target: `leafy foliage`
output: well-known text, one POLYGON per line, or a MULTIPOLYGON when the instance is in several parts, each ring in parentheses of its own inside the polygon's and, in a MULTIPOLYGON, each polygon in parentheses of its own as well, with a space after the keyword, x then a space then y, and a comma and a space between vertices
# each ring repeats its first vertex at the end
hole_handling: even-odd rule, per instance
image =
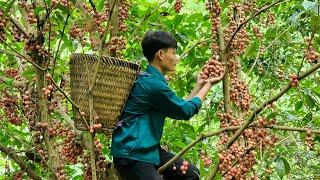
MULTIPOLYGON (((76 52, 98 54, 103 37, 99 32, 99 27, 106 31, 111 31, 106 20, 96 27, 92 5, 86 1, 68 1, 69 5, 60 4, 53 5, 54 0, 34 1, 27 1, 37 22, 32 24, 29 19, 27 9, 21 5, 22 1, 12 1, 0 0, 2 16, 0 20, 5 20, 5 26, 0 29, 1 42, 0 47, 0 86, 1 98, 9 96, 16 100, 16 116, 23 121, 21 125, 11 124, 6 112, 6 107, 2 105, 0 111, 0 144, 14 149, 40 177, 52 177, 52 171, 41 162, 36 160, 39 154, 30 121, 25 112, 24 92, 39 87, 36 69, 32 64, 27 62, 32 56, 26 47, 29 39, 11 22, 19 23, 22 29, 28 33, 31 39, 36 36, 38 32, 43 32, 43 41, 41 46, 47 51, 45 64, 41 64, 59 85, 66 84, 63 88, 69 95, 70 89, 68 80, 70 70, 68 65, 70 54, 76 52), (76 25, 81 29, 82 35, 72 36, 72 28, 76 25), (8 76, 8 70, 18 70, 18 76, 8 76), (27 157, 28 152, 33 152, 34 158, 27 157), (39 25, 44 22, 43 28, 39 25)), ((265 101, 276 94, 282 88, 290 82, 290 75, 305 72, 314 64, 307 61, 304 51, 307 47, 306 38, 312 38, 313 46, 319 52, 320 39, 319 35, 320 29, 319 2, 303 0, 283 1, 259 16, 254 17, 246 26, 250 42, 244 53, 240 55, 241 63, 241 78, 247 81, 251 98, 251 112, 265 101), (274 24, 267 23, 269 13, 274 14, 275 20, 274 24), (255 35, 254 26, 264 35, 260 38, 255 35)), ((171 32, 178 41, 177 53, 183 56, 174 73, 170 77, 169 83, 179 96, 186 97, 194 86, 197 74, 212 54, 210 48, 212 42, 216 40, 211 37, 211 24, 209 20, 209 13, 205 8, 205 0, 185 0, 179 14, 174 9, 174 1, 153 1, 137 0, 131 2, 128 16, 125 22, 127 30, 118 32, 119 37, 123 37, 126 41, 125 47, 122 51, 121 57, 134 62, 139 62, 144 69, 148 64, 142 53, 140 42, 147 29, 159 29, 171 32)), ((306 146, 306 133, 272 130, 280 139, 273 148, 263 149, 257 149, 256 163, 249 175, 257 174, 260 178, 273 179, 300 179, 319 178, 320 165, 319 160, 319 133, 312 136, 315 145, 312 151, 306 146)), ((319 70, 300 82, 297 87, 291 89, 271 107, 263 110, 260 115, 270 120, 275 119, 278 125, 319 129, 320 125, 320 72, 319 70)), ((220 121, 216 115, 216 111, 223 111, 219 105, 223 98, 223 88, 220 84, 213 87, 197 116, 188 121, 176 121, 167 119, 161 144, 168 146, 171 152, 177 153, 193 141, 199 134, 220 129, 220 121)), ((213 160, 213 166, 218 160, 218 137, 210 137, 197 144, 185 154, 184 158, 198 166, 204 179, 210 174, 210 167, 206 166, 200 158, 200 151, 204 150, 213 160)), ((24 171, 6 154, 2 153, 0 159, 0 178, 12 178, 24 171)), ((66 113, 61 113, 61 109, 52 111, 49 117, 50 121, 57 121, 69 127, 73 127, 67 118, 73 118, 71 104, 62 98, 61 104, 66 113)), ((83 179, 84 169, 84 163, 79 162, 75 164, 67 163, 61 165, 69 179, 83 179)), ((221 23, 224 28, 229 25, 228 16, 228 8, 234 1, 221 1, 220 5, 222 9, 221 23)), ((103 145, 101 153, 110 162, 111 158, 109 152, 109 139, 99 133, 98 138, 103 145)), ((98 12, 102 13, 106 11, 105 0, 93 1, 98 12)), ((256 7, 262 7, 267 3, 273 3, 269 0, 257 0, 256 7)), ((59 145, 63 142, 64 137, 58 137, 53 140, 59 145)), ((106 34, 107 42, 111 39, 111 34, 106 34)), ((232 103, 232 108, 238 113, 236 106, 232 103)), ((23 179, 28 176, 24 172, 23 179)), ((33 118, 41 116, 37 114, 33 118)), ((106 43, 105 49, 109 48, 106 43)))

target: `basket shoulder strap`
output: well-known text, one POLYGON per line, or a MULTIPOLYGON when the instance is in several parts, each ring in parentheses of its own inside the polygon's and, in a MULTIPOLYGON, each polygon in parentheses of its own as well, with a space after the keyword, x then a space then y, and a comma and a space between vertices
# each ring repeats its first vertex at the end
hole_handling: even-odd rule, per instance
POLYGON ((138 77, 145 76, 152 76, 150 73, 146 72, 140 72, 138 76, 138 77))
POLYGON ((132 115, 123 119, 119 120, 116 125, 116 129, 117 129, 122 126, 124 122, 126 122, 131 119, 133 119, 141 115, 142 114, 136 114, 132 115))
POLYGON ((137 76, 135 82, 141 77, 146 76, 153 76, 149 73, 145 72, 140 72, 137 76))

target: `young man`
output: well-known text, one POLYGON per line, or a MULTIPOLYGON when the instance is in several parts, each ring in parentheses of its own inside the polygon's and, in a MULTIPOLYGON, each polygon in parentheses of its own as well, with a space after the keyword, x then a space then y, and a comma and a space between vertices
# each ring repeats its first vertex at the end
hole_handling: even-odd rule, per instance
POLYGON ((174 71, 178 60, 176 55, 177 43, 175 39, 171 34, 161 31, 148 31, 145 36, 142 42, 143 53, 149 62, 146 72, 138 77, 133 87, 121 117, 122 121, 122 125, 115 130, 112 139, 112 143, 111 152, 114 158, 114 165, 117 170, 123 179, 130 180, 156 180, 160 179, 171 180, 176 180, 183 179, 194 180, 199 179, 200 172, 194 165, 190 164, 187 171, 184 175, 180 169, 183 162, 182 158, 178 159, 174 164, 177 170, 173 170, 173 165, 165 170, 161 176, 157 173, 157 169, 171 159, 174 155, 160 148, 160 141, 163 131, 164 121, 166 117, 181 120, 188 120, 198 112, 210 88, 221 80, 223 75, 218 78, 203 79, 199 74, 194 88, 186 100, 179 98, 169 87, 164 77, 169 71, 174 71))

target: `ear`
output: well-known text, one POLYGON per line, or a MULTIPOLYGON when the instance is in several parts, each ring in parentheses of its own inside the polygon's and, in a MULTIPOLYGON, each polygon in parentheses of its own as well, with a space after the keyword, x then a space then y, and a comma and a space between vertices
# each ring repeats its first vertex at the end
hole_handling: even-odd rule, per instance
POLYGON ((163 50, 158 50, 156 54, 156 55, 161 62, 163 60, 164 52, 163 50))

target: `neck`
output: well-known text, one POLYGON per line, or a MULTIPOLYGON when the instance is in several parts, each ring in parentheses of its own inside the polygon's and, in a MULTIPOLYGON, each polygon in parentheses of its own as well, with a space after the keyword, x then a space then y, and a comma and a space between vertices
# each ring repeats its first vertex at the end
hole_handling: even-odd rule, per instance
POLYGON ((156 68, 157 69, 164 75, 167 73, 165 72, 164 71, 159 63, 157 63, 154 61, 153 61, 148 64, 156 68))

